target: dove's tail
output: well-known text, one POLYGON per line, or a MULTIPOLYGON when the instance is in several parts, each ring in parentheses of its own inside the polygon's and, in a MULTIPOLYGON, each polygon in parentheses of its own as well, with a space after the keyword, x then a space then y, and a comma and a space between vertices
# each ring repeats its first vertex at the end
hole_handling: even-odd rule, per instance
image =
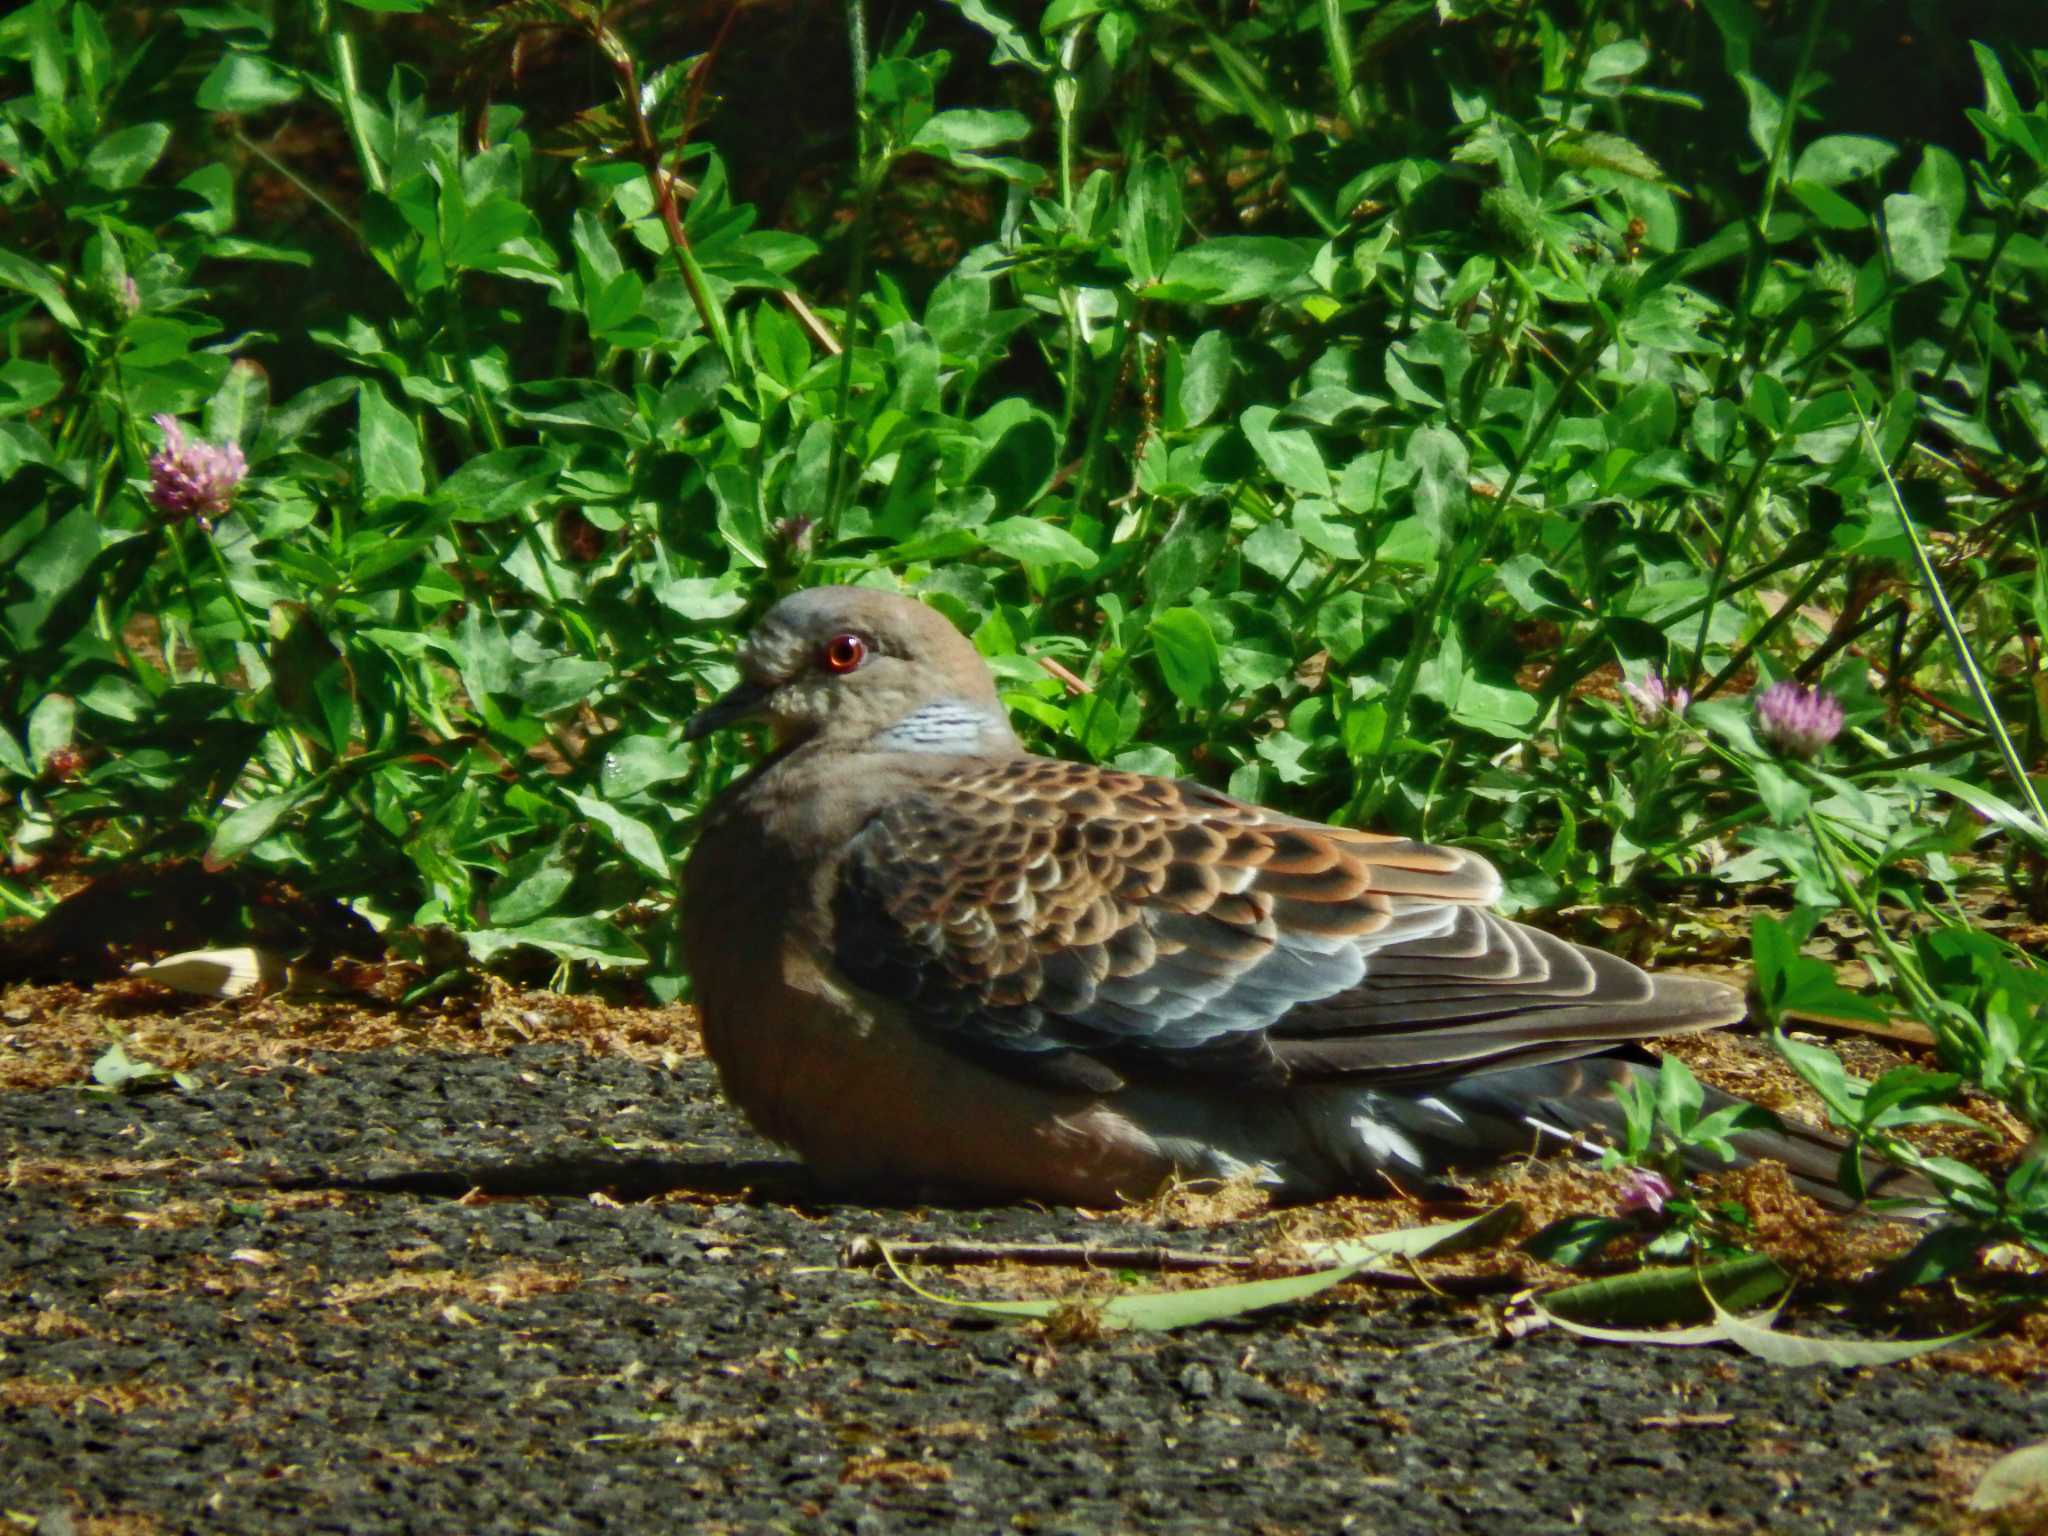
MULTIPOLYGON (((1333 1085, 1312 1089, 1299 1106, 1322 1150, 1351 1178, 1363 1184, 1371 1174, 1430 1179, 1455 1168, 1481 1166, 1520 1154, 1554 1155, 1570 1147, 1592 1152, 1623 1142, 1626 1122, 1614 1088, 1623 1078, 1656 1071, 1654 1057, 1633 1051, 1519 1066, 1468 1075, 1446 1083, 1400 1091, 1347 1089, 1333 1085)), ((1827 1132, 1789 1123, 1775 1129, 1738 1132, 1729 1137, 1744 1163, 1771 1160, 1785 1165, 1796 1188, 1832 1209, 1848 1210, 1857 1204, 1838 1180, 1845 1141, 1827 1132)), ((1934 1188, 1917 1175, 1866 1155, 1863 1174, 1869 1197, 1938 1203, 1934 1188)), ((1712 1152, 1696 1148, 1686 1156, 1689 1169, 1703 1173, 1727 1166, 1712 1152)), ((1707 1087, 1702 1115, 1745 1101, 1707 1087)))

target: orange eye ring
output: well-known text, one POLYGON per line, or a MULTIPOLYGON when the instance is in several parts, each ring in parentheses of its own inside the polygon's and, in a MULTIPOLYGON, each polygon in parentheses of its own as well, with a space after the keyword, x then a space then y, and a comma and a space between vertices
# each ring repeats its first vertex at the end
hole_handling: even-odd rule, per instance
POLYGON ((868 657, 868 645, 862 637, 853 633, 841 633, 828 640, 820 652, 823 665, 831 672, 845 674, 858 669, 868 657))

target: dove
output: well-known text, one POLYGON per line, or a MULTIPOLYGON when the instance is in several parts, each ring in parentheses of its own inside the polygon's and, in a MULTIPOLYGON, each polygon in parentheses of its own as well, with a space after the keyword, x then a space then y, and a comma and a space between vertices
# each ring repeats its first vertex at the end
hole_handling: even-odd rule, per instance
MULTIPOLYGON (((1709 978, 1656 973, 1499 916, 1500 876, 1475 853, 1283 815, 1194 783, 1035 755, 1021 745, 981 654, 943 615, 906 595, 830 585, 785 596, 763 616, 737 655, 741 682, 689 720, 687 740, 748 721, 768 727, 773 749, 710 804, 685 869, 680 925, 705 1045, 727 1095, 763 1134, 799 1153, 828 1191, 889 1198, 1029 1199, 1101 1208, 1150 1196, 1168 1179, 1252 1178, 1285 1200, 1432 1186, 1448 1172, 1525 1153, 1598 1143, 1621 1123, 1613 1084, 1655 1060, 1634 1041, 1718 1029, 1744 1016, 1742 994, 1709 978)), ((1836 1145, 1796 1132, 1737 1142, 1790 1160, 1804 1183, 1828 1184, 1836 1145)))

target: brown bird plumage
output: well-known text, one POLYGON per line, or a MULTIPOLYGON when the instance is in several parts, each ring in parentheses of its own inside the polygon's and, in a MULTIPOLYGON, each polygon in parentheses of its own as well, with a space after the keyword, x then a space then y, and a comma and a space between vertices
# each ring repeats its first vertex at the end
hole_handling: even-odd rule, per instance
POLYGON ((1614 1124, 1610 1085, 1631 1066, 1602 1051, 1643 1037, 1716 1028, 1742 1016, 1740 994, 1711 980, 1658 975, 1504 919, 1487 909, 1501 889, 1493 868, 1470 853, 1286 817, 1192 784, 1031 756, 1018 744, 981 656, 942 616, 903 596, 824 587, 785 598, 764 618, 740 654, 743 684, 691 722, 690 737, 747 718, 771 725, 776 751, 714 803, 687 867, 683 929, 709 1049, 729 1093, 765 1133, 794 1147, 832 1184, 900 1196, 941 1191, 1105 1203, 1146 1195, 1170 1172, 1212 1177, 1250 1170, 1286 1194, 1307 1195, 1504 1155, 1614 1124))

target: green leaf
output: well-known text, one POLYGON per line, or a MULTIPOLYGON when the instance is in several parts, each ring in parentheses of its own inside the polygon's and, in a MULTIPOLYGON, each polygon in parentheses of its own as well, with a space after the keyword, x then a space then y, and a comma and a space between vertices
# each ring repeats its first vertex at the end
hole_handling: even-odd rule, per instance
POLYGON ((229 865, 266 837, 294 810, 304 797, 304 790, 295 790, 255 801, 239 808, 223 819, 216 829, 204 857, 205 868, 219 870, 229 865))
POLYGON ((1021 184, 1035 184, 1044 174, 1038 166, 1012 157, 987 155, 985 150, 1026 137, 1030 130, 1030 121, 1017 112, 979 109, 955 109, 934 114, 923 122, 905 146, 908 151, 928 153, 962 168, 987 171, 1021 184))
POLYGON ((269 405, 269 377, 260 365, 250 359, 238 359, 229 369, 221 384, 207 404, 204 415, 204 435, 215 443, 253 445, 260 435, 269 405))
POLYGON ((1182 199, 1179 173, 1164 157, 1155 153, 1143 156, 1133 168, 1127 180, 1120 222, 1119 247, 1135 282, 1145 287, 1159 280, 1176 249, 1182 225, 1182 199))
POLYGON ((655 598, 664 607, 690 623, 721 623, 737 617, 748 607, 748 597, 732 575, 716 577, 684 577, 657 581, 653 588, 655 598))
POLYGON ((566 465, 564 449, 524 445, 488 452, 467 461, 444 479, 436 489, 436 500, 462 522, 484 522, 521 515, 556 491, 566 465))
POLYGON ((988 548, 1034 570, 1069 564, 1083 570, 1092 569, 1098 558, 1093 551, 1067 531, 1040 519, 1018 516, 999 520, 979 530, 983 542, 988 548))
MULTIPOLYGON (((1044 1320, 1078 1305, 1093 1313, 1103 1328, 1113 1330, 1165 1331, 1238 1317, 1253 1311, 1306 1299, 1356 1276, 1377 1260, 1398 1257, 1425 1257, 1457 1250, 1472 1229, 1498 1226, 1502 1207, 1465 1221, 1379 1234, 1341 1245, 1357 1256, 1334 1267, 1300 1276, 1162 1293, 1119 1294, 1098 1303, 1056 1299, 982 1301, 925 1290, 907 1276, 886 1243, 882 1245, 883 1257, 898 1280, 916 1294, 932 1302, 985 1316, 1044 1320)), ((1509 1206, 1515 1222, 1520 1220, 1519 1207, 1509 1206)))
POLYGON ((614 925, 598 917, 554 915, 513 927, 472 930, 461 935, 471 954, 479 964, 487 964, 505 951, 524 946, 536 948, 562 959, 630 969, 647 964, 647 955, 614 925))
MULTIPOLYGON (((1878 1003, 1841 988, 1827 962, 1798 952, 1799 935, 1771 915, 1759 913, 1753 918, 1751 934, 1758 992, 1768 1018, 1775 1022, 1788 1011, 1888 1023, 1890 1014, 1878 1003)), ((1803 1052, 1812 1048, 1839 1068, 1839 1061, 1822 1048, 1793 1045, 1803 1052)))
POLYGON ((1620 1218, 1584 1216, 1567 1216, 1553 1222, 1524 1242, 1522 1248, 1536 1258, 1568 1268, 1573 1268, 1591 1261, 1616 1240, 1642 1231, 1636 1221, 1620 1218))
POLYGON ((1315 437, 1307 431, 1273 427, 1278 412, 1269 405, 1248 407, 1239 420, 1247 439, 1270 473, 1289 489, 1314 497, 1328 497, 1331 492, 1330 478, 1315 437))
POLYGON ((533 235, 536 228, 533 216, 523 205, 505 196, 492 196, 463 210, 459 228, 449 233, 444 257, 451 270, 502 271, 518 263, 508 260, 508 249, 533 235))
POLYGON ((1605 420, 1610 441, 1616 446, 1640 453, 1654 452, 1670 443, 1677 430, 1678 409, 1675 396, 1669 384, 1653 380, 1632 387, 1605 420))
POLYGON ((227 32, 246 31, 268 39, 275 29, 269 18, 239 5, 224 4, 207 6, 177 6, 173 12, 187 27, 199 32, 227 32))
POLYGON ((1221 497, 1197 497, 1180 508, 1155 547, 1146 566, 1146 583, 1153 605, 1170 605, 1181 600, 1205 580, 1224 550, 1228 536, 1229 511, 1221 497))
POLYGON ((1263 523, 1245 538, 1240 546, 1244 558, 1249 564, 1279 580, 1284 580, 1299 567, 1304 554, 1304 544, 1299 534, 1282 521, 1275 519, 1263 523))
POLYGON ((166 124, 153 122, 134 126, 115 133, 97 143, 88 154, 81 168, 86 182, 106 190, 124 190, 140 182, 161 156, 170 139, 170 129, 166 124))
POLYGON ((514 694, 534 716, 546 717, 587 701, 598 688, 613 675, 613 668, 601 661, 577 656, 559 655, 524 666, 519 671, 514 694))
POLYGON ((1168 609, 1153 616, 1147 627, 1162 674, 1178 700, 1191 711, 1213 708, 1222 699, 1221 651, 1207 620, 1195 609, 1183 606, 1168 609))
POLYGON ((425 488, 424 464, 418 434, 412 419, 390 401, 377 384, 366 379, 360 383, 360 424, 359 451, 365 499, 423 495, 425 488))
POLYGON ((75 739, 77 707, 71 695, 53 692, 43 696, 30 712, 27 727, 27 742, 30 764, 38 775, 45 770, 53 754, 71 748, 75 739))
POLYGON ((1309 242, 1265 236, 1219 236, 1178 252, 1168 261, 1162 282, 1146 296, 1173 301, 1218 305, 1241 303, 1271 297, 1292 285, 1308 271, 1315 249, 1309 242))
POLYGON ((1653 1267, 1566 1287, 1539 1298, 1538 1310, 1571 1331, 1614 1341, 1693 1345, 1720 1342, 1725 1336, 1712 1320, 1720 1307, 1756 1307, 1784 1294, 1791 1278, 1767 1256, 1749 1255, 1702 1267, 1653 1267), (1707 1322, 1709 1326, 1676 1333, 1634 1331, 1662 1324, 1707 1322))
POLYGON ((600 773, 600 781, 604 796, 608 801, 617 802, 638 795, 655 785, 687 778, 700 766, 698 754, 682 743, 651 735, 634 735, 617 742, 605 753, 600 773))
POLYGON ((1620 135, 1606 132, 1587 132, 1553 143, 1545 151, 1549 158, 1559 163, 1597 168, 1644 181, 1658 181, 1664 174, 1657 161, 1633 141, 1620 135))
POLYGON ((1901 1362, 1970 1339, 1991 1325, 1994 1318, 1962 1332, 1911 1341, 1812 1338, 1779 1333, 1769 1325, 1769 1316, 1762 1322, 1735 1315, 1710 1290, 1707 1297, 1715 1312, 1715 1325, 1728 1340, 1756 1358, 1784 1367, 1827 1366, 1844 1369, 1868 1368, 1901 1362))
POLYGON ((659 838, 646 823, 620 810, 595 794, 569 789, 565 797, 593 822, 611 834, 612 839, 631 860, 646 872, 665 883, 673 881, 673 872, 659 838))
POLYGON ((1729 1342, 1758 1358, 1785 1367, 1867 1368, 1903 1361, 1974 1337, 1996 1319, 1954 1334, 1913 1341, 1822 1339, 1780 1333, 1772 1327, 1783 1300, 1757 1316, 1743 1317, 1733 1309, 1756 1305, 1787 1288, 1787 1277, 1767 1257, 1751 1256, 1695 1270, 1683 1269, 1646 1270, 1611 1280, 1588 1282, 1538 1299, 1538 1310, 1568 1331, 1609 1342, 1693 1347, 1729 1342), (1586 1321, 1585 1315, 1651 1309, 1681 1321, 1696 1315, 1700 1304, 1709 1309, 1710 1322, 1673 1331, 1606 1326, 1586 1321))
POLYGON ((1416 431, 1409 440, 1405 459, 1416 475, 1412 494, 1418 515, 1431 527, 1441 531, 1448 514, 1464 505, 1469 492, 1469 459, 1464 443, 1446 427, 1428 426, 1416 431))
POLYGON ((1526 551, 1502 563, 1496 573, 1501 586, 1522 611, 1532 616, 1555 618, 1583 618, 1584 610, 1569 584, 1532 551, 1526 551))
POLYGON ((615 435, 635 444, 649 441, 649 428, 630 397, 599 380, 566 378, 516 385, 505 406, 507 419, 524 426, 552 426, 587 429, 615 435))
POLYGON ((1649 63, 1650 53, 1643 43, 1633 40, 1626 40, 1604 46, 1595 51, 1588 60, 1581 77, 1582 88, 1589 94, 1606 96, 1617 95, 1625 78, 1640 71, 1649 63))
POLYGON ((1831 189, 1821 185, 1794 179, 1786 188, 1825 228, 1842 231, 1863 229, 1870 223, 1869 216, 1859 207, 1831 189))
POLYGON ((909 147, 948 156, 960 152, 974 153, 1025 138, 1030 133, 1030 121, 1020 113, 1000 110, 959 109, 940 112, 928 118, 911 138, 909 147))
POLYGON ((1983 115, 1987 122, 2017 146, 2027 143, 2025 128, 2029 115, 2021 107, 2002 62, 1995 51, 1981 42, 1972 41, 1971 45, 1985 90, 1986 104, 1983 115))
POLYGON ((260 112, 298 99, 303 89, 300 79, 278 67, 262 54, 233 51, 223 56, 198 87, 194 102, 204 111, 242 114, 260 112))
POLYGON ((1312 1245, 1306 1252, 1309 1259, 1344 1264, 1375 1263, 1388 1259, 1418 1259, 1452 1256, 1499 1245, 1520 1230, 1527 1214, 1521 1202, 1508 1201, 1468 1218, 1454 1222, 1430 1224, 1312 1245))
POLYGON ((929 1291, 917 1285, 902 1269, 885 1244, 883 1254, 893 1275, 909 1289, 929 1301, 984 1316, 1042 1320, 1078 1306, 1094 1314, 1102 1329, 1162 1332, 1233 1318, 1254 1311, 1307 1299, 1352 1278, 1364 1264, 1346 1265, 1301 1276, 1169 1292, 1116 1295, 1098 1304, 1051 1300, 984 1301, 929 1291))
POLYGON ((1779 827, 1795 826, 1803 821, 1811 802, 1811 791, 1774 762, 1759 758, 1748 765, 1760 799, 1772 822, 1779 827))
POLYGON ((491 893, 488 910, 491 923, 500 928, 514 928, 553 912, 574 884, 577 874, 573 861, 566 856, 560 840, 517 862, 491 893))
POLYGON ((1827 135, 1816 139, 1799 154, 1791 173, 1791 179, 1831 188, 1850 181, 1875 178, 1899 155, 1897 147, 1885 140, 1859 135, 1827 135))
POLYGON ((1961 163, 1952 152, 1931 144, 1923 150, 1921 162, 1914 173, 1908 190, 1940 206, 1951 229, 1959 225, 1967 206, 1967 178, 1961 163))
POLYGON ((1231 340, 1224 331, 1212 330, 1201 335, 1188 350, 1183 365, 1177 401, 1182 426, 1192 428, 1200 426, 1212 416, 1224 400, 1235 368, 1231 340))
POLYGON ((25 779, 35 777, 36 769, 20 743, 10 731, 0 725, 0 777, 11 777, 25 779))
POLYGON ((1774 162, 1779 150, 1778 140, 1785 120, 1785 102, 1761 80, 1745 71, 1737 74, 1736 78, 1748 101, 1748 128, 1751 141, 1769 163, 1774 162))
POLYGON ((60 282, 42 265, 12 251, 0 249, 0 285, 27 293, 37 299, 61 325, 73 330, 80 328, 79 318, 65 297, 60 282))
MULTIPOLYGON (((1050 485, 1057 468, 1058 442, 1054 424, 1042 413, 1026 407, 1001 430, 989 452, 976 467, 968 485, 989 491, 999 511, 1022 512, 1039 500, 1050 485)), ((1092 553, 1085 564, 1093 565, 1092 553)), ((1000 406, 988 413, 993 417, 1000 406)))
POLYGON ((1 618, 19 650, 29 650, 65 639, 63 634, 45 632, 68 628, 60 610, 90 598, 89 579, 103 550, 103 531, 88 506, 76 505, 1 569, 10 578, 0 590, 23 595, 0 612, 1 618))
POLYGON ((1979 1252, 1993 1239, 1983 1229, 1967 1225, 1944 1225, 1928 1233, 1905 1255, 1885 1267, 1881 1288, 1892 1291, 1935 1283, 1974 1266, 1979 1252))
POLYGON ((2033 818, 1986 789, 1951 776, 1910 769, 1899 771, 1893 775, 1895 782, 1925 788, 1961 801, 1987 820, 2021 837, 2043 851, 2048 851, 2048 830, 2039 826, 2033 818))
POLYGON ((156 1064, 131 1057, 120 1040, 115 1039, 93 1063, 91 1074, 94 1084, 109 1094, 123 1094, 147 1089, 172 1086, 175 1074, 156 1064))
POLYGON ((1777 1116, 1763 1107, 1746 1102, 1725 1106, 1699 1119, 1687 1134, 1688 1144, 1705 1145, 1724 1142, 1727 1137, 1738 1132, 1781 1130, 1782 1124, 1777 1116))
POLYGON ((1883 203, 1886 244, 1894 272, 1909 285, 1938 277, 1947 267, 1952 231, 1949 221, 1940 206, 1914 194, 1892 194, 1883 203))
POLYGON ((1034 39, 1008 17, 984 0, 950 0, 960 11, 963 17, 990 34, 996 40, 991 61, 997 65, 1016 63, 1042 74, 1050 71, 1051 65, 1041 54, 1034 39))
POLYGON ((1657 1086, 1657 1110, 1659 1121, 1668 1129, 1682 1136, 1696 1121, 1704 1100, 1703 1089, 1686 1064, 1676 1056, 1666 1055, 1660 1059, 1657 1086))

